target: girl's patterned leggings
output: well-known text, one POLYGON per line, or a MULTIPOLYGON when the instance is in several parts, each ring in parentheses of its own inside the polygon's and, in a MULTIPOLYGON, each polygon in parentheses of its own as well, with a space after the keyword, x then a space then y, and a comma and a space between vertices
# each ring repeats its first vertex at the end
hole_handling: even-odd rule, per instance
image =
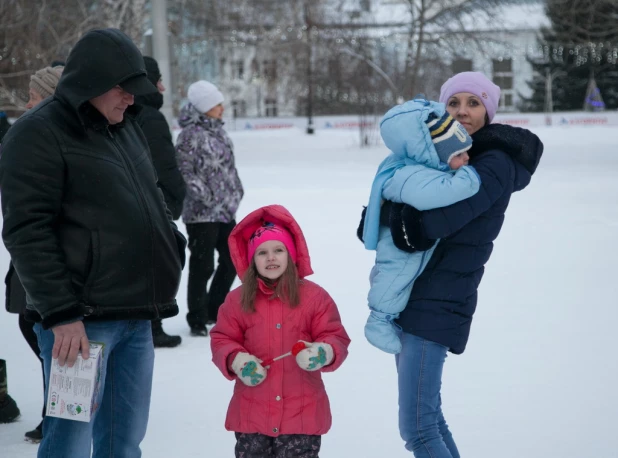
POLYGON ((318 458, 318 454, 321 446, 321 436, 296 434, 273 437, 259 434, 235 433, 237 441, 235 448, 235 458, 318 458))

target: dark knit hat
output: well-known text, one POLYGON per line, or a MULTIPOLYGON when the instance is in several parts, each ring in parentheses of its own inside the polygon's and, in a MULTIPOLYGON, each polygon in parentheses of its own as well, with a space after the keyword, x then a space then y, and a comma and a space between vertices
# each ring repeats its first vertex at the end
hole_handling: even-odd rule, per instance
POLYGON ((443 116, 439 118, 432 114, 427 121, 427 125, 438 156, 443 163, 449 164, 450 160, 457 155, 470 149, 472 145, 472 140, 464 127, 446 111, 443 116))
POLYGON ((60 79, 64 67, 59 66, 55 67, 46 67, 38 71, 31 76, 31 80, 29 85, 30 89, 36 91, 43 99, 53 95, 60 79))
POLYGON ((158 62, 153 58, 149 56, 143 56, 144 61, 148 79, 152 83, 156 86, 162 76, 159 69, 158 62))

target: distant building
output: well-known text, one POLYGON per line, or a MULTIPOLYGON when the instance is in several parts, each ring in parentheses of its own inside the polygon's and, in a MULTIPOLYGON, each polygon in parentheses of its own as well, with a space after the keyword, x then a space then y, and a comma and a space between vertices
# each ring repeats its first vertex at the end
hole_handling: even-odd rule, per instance
MULTIPOLYGON (((307 74, 308 45, 306 41, 299 41, 297 35, 307 30, 300 27, 307 18, 297 11, 288 18, 287 22, 296 25, 262 24, 260 34, 249 24, 238 26, 244 20, 239 13, 227 13, 228 24, 220 21, 218 25, 227 32, 214 41, 194 41, 192 45, 177 45, 174 51, 181 67, 180 72, 196 76, 189 79, 207 78, 219 86, 226 96, 227 117, 271 117, 304 115, 307 98, 307 74)), ((482 71, 503 89, 499 111, 516 112, 521 96, 527 96, 531 93, 526 83, 532 78, 532 70, 526 58, 539 55, 537 36, 541 27, 548 24, 542 0, 522 0, 521 5, 504 7, 496 22, 476 24, 472 16, 464 31, 454 33, 457 45, 448 50, 441 56, 452 73, 469 70, 482 71)), ((337 37, 341 30, 378 40, 381 45, 375 47, 374 53, 389 51, 396 58, 404 58, 407 39, 405 28, 406 13, 404 0, 338 0, 333 2, 333 11, 322 10, 322 17, 314 20, 332 23, 332 42, 312 44, 313 59, 338 44, 337 37)), ((327 67, 313 70, 327 75, 337 70, 327 67)), ((438 35, 444 32, 437 30, 431 32, 438 35)))

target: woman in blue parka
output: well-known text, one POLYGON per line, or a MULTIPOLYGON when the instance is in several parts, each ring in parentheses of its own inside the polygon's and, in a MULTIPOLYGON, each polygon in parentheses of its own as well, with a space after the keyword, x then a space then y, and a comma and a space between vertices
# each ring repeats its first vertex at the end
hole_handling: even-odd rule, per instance
POLYGON ((440 239, 425 269, 415 282, 406 307, 397 321, 402 330, 401 336, 402 352, 396 356, 399 388, 399 429, 407 448, 417 458, 460 458, 459 453, 442 413, 440 392, 443 366, 448 352, 459 354, 464 352, 477 302, 477 290, 496 238, 500 232, 511 194, 527 187, 543 153, 543 145, 537 136, 525 129, 491 123, 499 104, 500 89, 479 72, 463 72, 452 77, 441 87, 440 102, 445 103, 448 112, 464 126, 473 139, 473 145, 469 151, 470 161, 480 176, 481 186, 479 192, 467 199, 446 207, 423 211, 404 204, 387 203, 382 207, 381 222, 389 225, 395 245, 402 250, 412 252, 411 246, 428 248, 434 239, 440 239))

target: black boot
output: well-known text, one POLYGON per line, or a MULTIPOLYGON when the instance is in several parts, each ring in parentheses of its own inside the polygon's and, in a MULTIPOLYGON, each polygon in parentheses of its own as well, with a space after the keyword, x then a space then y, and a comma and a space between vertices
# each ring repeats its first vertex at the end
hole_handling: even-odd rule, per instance
POLYGON ((207 326, 204 325, 200 326, 191 326, 191 330, 190 332, 191 336, 202 337, 207 337, 208 335, 208 331, 207 326))
POLYGON ((7 372, 5 360, 0 360, 0 423, 10 423, 17 419, 20 415, 20 411, 15 402, 8 394, 7 372))
POLYGON ((43 436, 42 431, 43 425, 43 421, 41 421, 41 422, 34 430, 26 432, 25 435, 25 440, 34 443, 39 443, 42 439, 43 436))
POLYGON ((152 320, 152 332, 154 347, 158 348, 162 347, 166 347, 171 348, 180 345, 182 340, 180 336, 172 336, 165 333, 163 329, 161 320, 152 320))

